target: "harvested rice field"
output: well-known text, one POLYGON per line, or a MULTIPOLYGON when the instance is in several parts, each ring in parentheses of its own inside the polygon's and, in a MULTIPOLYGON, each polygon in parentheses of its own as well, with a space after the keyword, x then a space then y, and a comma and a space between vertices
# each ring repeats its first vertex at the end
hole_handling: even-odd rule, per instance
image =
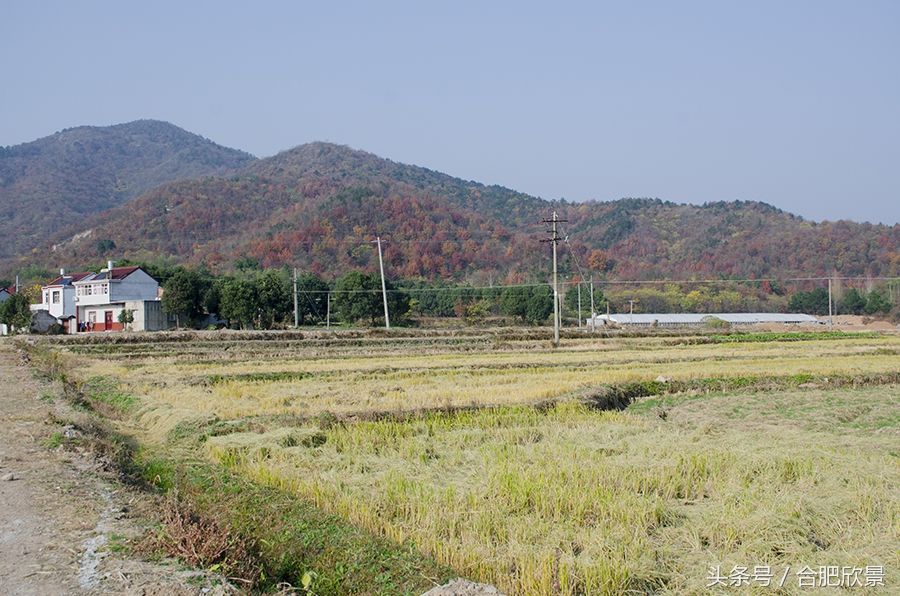
MULTIPOLYGON (((868 592, 897 593, 900 573, 900 336, 887 334, 787 333, 627 337, 571 336, 555 351, 542 333, 482 332, 468 333, 206 333, 122 336, 103 341, 42 340, 33 359, 61 373, 76 392, 138 446, 135 458, 159 487, 171 490, 184 467, 206 466, 295 501, 406 554, 384 558, 380 578, 365 585, 347 583, 352 572, 338 555, 293 573, 315 572, 314 593, 419 593, 454 575, 495 585, 506 594, 807 593, 804 572, 822 567, 883 569, 883 578, 860 576, 868 592), (729 586, 741 568, 769 568, 776 577, 765 588, 756 576, 729 586)), ((284 552, 266 546, 270 559, 284 552)))

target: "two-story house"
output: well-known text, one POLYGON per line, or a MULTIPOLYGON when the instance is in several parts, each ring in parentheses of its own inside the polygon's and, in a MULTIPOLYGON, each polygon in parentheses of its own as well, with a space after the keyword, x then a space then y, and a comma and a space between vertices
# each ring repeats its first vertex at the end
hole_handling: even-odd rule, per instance
POLYGON ((159 282, 139 267, 113 267, 111 261, 107 268, 74 282, 77 325, 78 331, 116 331, 125 329, 125 324, 120 322, 120 314, 126 310, 132 313, 134 320, 128 327, 136 331, 165 329, 171 326, 169 317, 161 310, 159 282))
POLYGON ((76 316, 76 289, 74 283, 90 275, 90 272, 81 272, 67 275, 64 269, 60 269, 60 275, 42 287, 41 292, 42 303, 32 304, 30 308, 34 312, 45 311, 55 318, 57 322, 67 328, 69 332, 74 332, 74 327, 69 331, 68 326, 76 316))

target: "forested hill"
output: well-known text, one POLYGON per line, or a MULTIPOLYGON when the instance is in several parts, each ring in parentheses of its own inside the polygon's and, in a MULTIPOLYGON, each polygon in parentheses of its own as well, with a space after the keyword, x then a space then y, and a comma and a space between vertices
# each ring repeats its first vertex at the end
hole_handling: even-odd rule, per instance
POLYGON ((420 167, 399 164, 368 153, 326 143, 312 143, 251 163, 230 175, 177 182, 158 187, 132 201, 70 227, 53 240, 59 247, 40 258, 46 267, 101 262, 106 259, 167 260, 207 265, 214 270, 228 270, 242 257, 254 258, 266 267, 292 265, 324 275, 336 275, 352 268, 374 269, 378 262, 372 241, 377 234, 384 238, 385 262, 392 276, 503 282, 532 279, 547 269, 549 252, 543 220, 555 209, 569 222, 561 227, 569 242, 562 246, 562 269, 631 279, 823 275, 838 271, 847 275, 896 275, 900 266, 900 227, 845 222, 812 223, 759 202, 734 202, 692 206, 647 199, 625 199, 611 202, 553 203, 507 189, 463 180, 420 167))
POLYGON ((246 153, 221 146, 166 122, 143 120, 129 123, 103 127, 89 126, 71 128, 26 144, 0 148, 0 235, 5 239, 0 245, 0 257, 29 251, 46 243, 52 234, 95 213, 117 206, 164 183, 203 175, 220 174, 248 164, 256 158, 246 153))

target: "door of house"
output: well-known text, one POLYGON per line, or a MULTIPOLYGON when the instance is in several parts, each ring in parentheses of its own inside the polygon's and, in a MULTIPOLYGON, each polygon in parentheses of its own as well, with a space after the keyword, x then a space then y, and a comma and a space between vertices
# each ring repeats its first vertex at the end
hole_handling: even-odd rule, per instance
POLYGON ((104 326, 105 330, 109 330, 112 328, 113 318, 113 311, 104 311, 104 326))

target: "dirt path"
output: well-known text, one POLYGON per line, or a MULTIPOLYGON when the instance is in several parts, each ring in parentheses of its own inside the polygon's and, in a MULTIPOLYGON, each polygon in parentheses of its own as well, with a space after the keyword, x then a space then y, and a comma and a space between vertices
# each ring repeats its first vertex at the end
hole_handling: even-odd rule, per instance
POLYGON ((219 594, 226 592, 214 578, 170 565, 159 565, 133 559, 122 553, 121 544, 124 539, 140 532, 139 524, 129 513, 141 507, 140 496, 118 485, 89 455, 49 449, 46 440, 56 432, 65 432, 65 427, 56 421, 65 404, 53 403, 51 386, 34 379, 29 368, 20 365, 18 354, 9 340, 0 340, 0 585, 4 594, 25 595, 86 594, 219 594))

